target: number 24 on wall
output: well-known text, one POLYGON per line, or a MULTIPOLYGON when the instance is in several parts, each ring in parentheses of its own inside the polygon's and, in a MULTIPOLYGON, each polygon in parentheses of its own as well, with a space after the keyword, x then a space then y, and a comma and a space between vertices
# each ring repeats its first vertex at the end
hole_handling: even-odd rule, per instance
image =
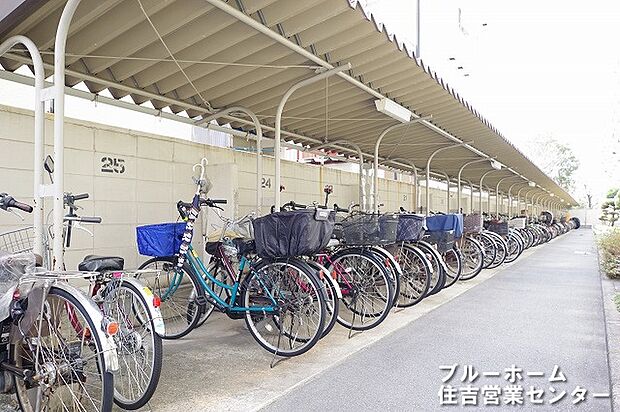
POLYGON ((101 172, 106 173, 116 173, 121 174, 125 172, 125 160, 121 158, 103 157, 101 159, 101 172))

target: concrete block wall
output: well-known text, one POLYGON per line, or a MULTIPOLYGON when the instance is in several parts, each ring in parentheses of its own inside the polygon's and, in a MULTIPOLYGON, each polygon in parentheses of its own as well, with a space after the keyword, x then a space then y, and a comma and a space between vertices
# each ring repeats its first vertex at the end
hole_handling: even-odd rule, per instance
MULTIPOLYGON (((94 253, 124 256, 127 267, 134 267, 145 259, 137 254, 135 243, 135 227, 139 225, 175 221, 177 217, 175 203, 181 199, 190 201, 195 189, 191 179, 193 165, 205 156, 209 161, 209 172, 214 187, 209 196, 227 198, 229 202, 225 214, 239 216, 255 209, 256 189, 256 155, 207 145, 83 121, 67 119, 65 125, 65 190, 75 193, 88 192, 91 199, 79 202, 83 209, 78 213, 85 216, 102 216, 103 224, 86 226, 94 236, 82 231, 75 231, 72 247, 66 252, 67 269, 75 268, 84 255, 94 253)), ((29 111, 0 105, 0 192, 7 192, 26 202, 33 197, 33 114, 29 111)), ((323 186, 330 184, 335 188, 329 202, 345 206, 358 200, 358 174, 327 167, 282 161, 283 202, 294 200, 300 203, 324 202, 323 186)), ((401 206, 411 210, 415 192, 414 186, 408 182, 380 179, 379 202, 384 204, 382 211, 395 211, 401 206)), ((274 160, 264 156, 263 167, 263 214, 268 211, 274 200, 274 160)), ((32 219, 26 215, 23 223, 12 214, 0 213, 0 233, 32 224, 32 219)), ((431 210, 445 210, 445 192, 432 188, 431 210)), ((51 153, 53 140, 52 115, 48 115, 46 122, 46 153, 51 153)), ((211 215, 208 222, 218 224, 211 215)), ((46 208, 52 202, 48 198, 46 208)))

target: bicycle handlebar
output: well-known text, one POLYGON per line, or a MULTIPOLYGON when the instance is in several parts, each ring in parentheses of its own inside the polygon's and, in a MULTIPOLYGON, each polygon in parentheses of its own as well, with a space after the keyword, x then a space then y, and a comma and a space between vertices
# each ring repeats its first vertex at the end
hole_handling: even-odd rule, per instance
POLYGON ((33 211, 33 207, 27 204, 20 202, 16 200, 11 196, 6 193, 0 193, 0 208, 4 210, 8 210, 10 208, 15 208, 23 211, 27 213, 31 213, 33 211))
POLYGON ((333 206, 334 211, 339 212, 345 213, 349 213, 349 209, 347 209, 339 207, 335 202, 333 206))
POLYGON ((102 222, 102 218, 93 216, 87 217, 81 216, 77 216, 73 215, 75 216, 65 216, 64 219, 66 221, 88 223, 98 224, 102 222))

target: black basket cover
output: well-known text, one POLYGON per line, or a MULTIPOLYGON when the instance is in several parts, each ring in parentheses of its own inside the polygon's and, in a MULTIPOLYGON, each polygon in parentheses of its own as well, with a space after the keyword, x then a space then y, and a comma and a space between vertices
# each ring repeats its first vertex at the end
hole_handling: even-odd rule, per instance
POLYGON ((331 238, 334 227, 335 217, 335 212, 323 209, 306 209, 302 210, 274 213, 255 219, 253 223, 256 249, 257 254, 263 258, 273 259, 283 257, 288 257, 312 255, 324 249, 331 238))

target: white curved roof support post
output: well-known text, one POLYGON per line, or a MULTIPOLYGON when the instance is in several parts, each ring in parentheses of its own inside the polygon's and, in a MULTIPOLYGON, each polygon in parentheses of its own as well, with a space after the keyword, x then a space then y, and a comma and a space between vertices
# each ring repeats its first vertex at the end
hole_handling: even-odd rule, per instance
POLYGON ((0 57, 16 45, 21 44, 27 49, 31 57, 34 70, 34 163, 33 167, 34 175, 33 195, 34 205, 33 215, 34 245, 34 253, 43 256, 44 252, 43 247, 44 231, 43 222, 44 204, 42 196, 45 131, 45 104, 41 96, 45 83, 45 76, 43 62, 39 50, 33 41, 27 37, 19 35, 9 38, 0 45, 0 57))
POLYGON ((461 196, 462 186, 461 188, 462 174, 463 170, 468 166, 477 163, 493 160, 494 159, 488 158, 481 158, 483 159, 478 159, 467 162, 462 165, 459 170, 457 177, 457 212, 460 211, 461 207, 461 196))
POLYGON ((447 195, 446 202, 446 214, 450 214, 450 178, 448 174, 444 172, 437 172, 441 175, 443 175, 446 181, 446 186, 447 184, 446 191, 447 195))
MULTIPOLYGON (((529 216, 530 214, 530 209, 528 203, 528 195, 531 193, 537 192, 538 189, 534 189, 527 191, 524 196, 525 204, 525 210, 527 215, 529 216)), ((531 198, 530 199, 531 204, 533 201, 533 194, 531 198)))
MULTIPOLYGON (((499 218, 500 210, 499 211, 500 204, 499 189, 500 185, 503 181, 515 178, 521 178, 520 176, 512 175, 514 176, 509 176, 499 179, 496 185, 496 192, 498 195, 496 198, 496 214, 499 218)), ((510 192, 508 192, 508 197, 510 194, 510 192)))
MULTIPOLYGON (((482 198, 483 186, 484 178, 491 173, 500 171, 496 169, 492 169, 484 173, 481 177, 479 183, 480 192, 479 193, 479 211, 481 215, 482 213, 482 198)), ((488 203, 490 203, 490 190, 488 193, 488 203)))
POLYGON ((285 104, 292 94, 299 89, 335 75, 347 70, 351 69, 351 63, 346 63, 348 64, 329 69, 321 73, 292 85, 283 96, 277 108, 275 120, 275 136, 274 147, 275 169, 275 174, 274 181, 275 185, 274 190, 275 205, 277 209, 281 206, 281 196, 280 192, 281 184, 281 128, 282 116, 285 104))
POLYGON ((469 212, 470 214, 473 213, 474 192, 474 187, 473 183, 469 180, 463 179, 468 185, 470 189, 470 197, 469 212))
POLYGON ((419 204, 419 180, 418 171, 416 165, 410 160, 403 158, 395 158, 384 161, 384 163, 391 162, 401 162, 407 164, 411 167, 413 174, 414 178, 415 194, 413 202, 413 211, 416 212, 419 204))
POLYGON ((317 146, 312 149, 318 150, 334 145, 349 146, 356 150, 358 155, 359 167, 358 193, 359 193, 358 199, 358 203, 361 210, 364 211, 365 205, 365 190, 363 181, 364 175, 364 156, 360 146, 354 143, 343 140, 337 140, 332 142, 327 142, 318 146, 317 146))
POLYGON ((484 186, 484 189, 487 191, 488 195, 487 210, 486 212, 489 217, 491 209, 490 208, 492 192, 491 188, 488 186, 484 186))
POLYGON ((525 189, 529 187, 530 186, 524 186, 519 189, 517 193, 517 208, 516 213, 519 214, 520 212, 520 201, 521 203, 520 195, 523 189, 525 189))
POLYGON ((54 171, 53 175, 54 179, 53 224, 53 254, 54 270, 64 270, 63 241, 64 199, 64 114, 65 92, 65 55, 66 45, 70 24, 74 14, 81 0, 68 0, 64 7, 63 11, 57 26, 54 49, 54 141, 54 171))
POLYGON ((509 187, 507 195, 508 195, 508 218, 509 220, 512 216, 512 210, 513 200, 511 194, 513 188, 517 185, 521 183, 522 182, 515 182, 509 187))
POLYGON ((426 192, 425 194, 426 200, 425 204, 426 210, 427 217, 429 213, 430 195, 429 185, 430 181, 430 165, 432 160, 437 154, 449 149, 466 146, 474 142, 463 142, 453 145, 447 146, 437 149, 431 154, 427 160, 425 174, 426 172, 426 192))
POLYGON ((378 178, 379 160, 379 150, 382 140, 391 132, 402 127, 409 126, 413 124, 422 122, 426 120, 430 119, 430 117, 418 117, 408 122, 400 123, 391 125, 381 132, 375 144, 374 152, 373 183, 373 204, 374 212, 378 214, 378 195, 379 191, 378 186, 379 182, 378 178))
POLYGON ((256 171, 257 175, 256 180, 256 210, 259 216, 261 215, 262 201, 262 188, 261 181, 263 173, 262 156, 262 127, 258 118, 251 110, 242 106, 233 106, 221 110, 213 114, 203 118, 195 122, 195 125, 209 124, 213 120, 235 112, 241 112, 246 114, 253 122, 256 132, 256 146, 257 162, 256 171))

